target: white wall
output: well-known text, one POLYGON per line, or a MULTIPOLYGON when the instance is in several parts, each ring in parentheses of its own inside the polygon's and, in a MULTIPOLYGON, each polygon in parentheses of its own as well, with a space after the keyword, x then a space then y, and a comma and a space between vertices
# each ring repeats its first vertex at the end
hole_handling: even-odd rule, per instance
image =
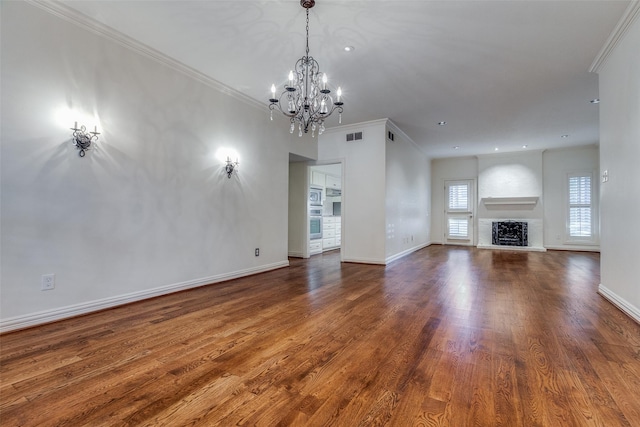
POLYGON ((2 112, 1 171, 2 329, 12 329, 175 290, 287 265, 287 237, 288 152, 315 158, 316 142, 291 136, 284 120, 269 121, 268 110, 226 89, 224 94, 211 83, 185 69, 150 58, 133 41, 131 49, 25 2, 2 2, 2 112), (70 141, 70 129, 75 120, 102 131, 97 148, 81 159, 70 141), (240 160, 239 174, 229 179, 223 173, 223 163, 214 156, 221 147, 236 150, 240 160), (56 273, 56 290, 40 291, 41 274, 56 273), (260 247, 260 257, 254 257, 255 247, 260 247))
POLYGON ((492 247, 492 222, 503 220, 521 220, 528 223, 528 244, 531 249, 543 250, 543 189, 542 152, 538 151, 531 152, 496 154, 478 157, 478 204, 477 219, 478 247, 492 247), (512 198, 515 197, 539 197, 536 205, 484 205, 483 200, 489 198, 512 198))
POLYGON ((292 257, 309 258, 308 209, 308 205, 307 201, 308 197, 309 180, 308 167, 306 162, 293 162, 289 164, 289 184, 288 215, 289 219, 288 224, 288 255, 292 257))
MULTIPOLYGON (((569 172, 592 170, 598 166, 598 154, 596 145, 563 149, 520 153, 510 153, 473 157, 466 157, 439 159, 432 160, 432 240, 440 243, 444 241, 444 180, 478 180, 478 203, 476 219, 477 239, 478 245, 490 245, 490 226, 493 219, 525 219, 529 222, 530 232, 530 246, 535 249, 545 248, 575 250, 599 250, 597 238, 595 244, 574 244, 564 238, 566 226, 566 179, 569 172), (489 208, 481 202, 483 197, 539 197, 537 204, 532 207, 502 206, 489 208), (561 234, 561 240, 554 239, 557 234, 561 234)), ((594 171, 594 198, 598 193, 598 176, 594 171)), ((596 215, 596 226, 599 206, 596 199, 593 207, 596 215)))
POLYGON ((342 231, 342 244, 341 249, 342 261, 385 264, 385 252, 385 120, 327 129, 319 138, 318 161, 324 163, 343 162, 342 231), (363 140, 346 142, 346 134, 363 131, 363 140))
POLYGON ((431 162, 431 175, 432 179, 431 192, 431 241, 434 243, 444 243, 445 221, 444 213, 445 207, 445 195, 444 188, 446 180, 477 180, 478 174, 478 161, 476 157, 457 157, 455 158, 433 159, 431 162))
POLYGON ((599 250, 599 161, 598 146, 575 147, 566 149, 548 150, 543 153, 544 219, 544 246, 549 249, 578 250, 599 250), (593 241, 588 242, 581 242, 571 241, 567 232, 568 191, 567 182, 570 173, 591 173, 593 188, 592 198, 594 233, 593 241))
POLYGON ((608 55, 603 64, 598 70, 600 93, 600 172, 608 171, 609 180, 600 186, 601 228, 601 281, 600 292, 640 322, 640 228, 638 224, 640 212, 640 55, 637 50, 640 45, 640 4, 636 2, 630 6, 628 17, 627 26, 618 27, 626 30, 626 34, 618 33, 619 38, 611 38, 612 43, 603 52, 608 55))
POLYGON ((387 262, 426 246, 430 243, 430 219, 429 215, 430 205, 430 162, 426 155, 402 132, 389 121, 387 131, 394 132, 394 141, 386 140, 386 238, 385 253, 387 262))

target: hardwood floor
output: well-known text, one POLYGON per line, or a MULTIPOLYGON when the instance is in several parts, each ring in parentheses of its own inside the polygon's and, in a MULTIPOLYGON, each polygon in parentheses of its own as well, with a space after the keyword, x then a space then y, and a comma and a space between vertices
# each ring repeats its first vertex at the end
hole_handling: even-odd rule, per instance
POLYGON ((599 280, 599 254, 562 252, 541 253, 481 250, 474 248, 431 246, 386 266, 340 264, 337 251, 307 260, 293 259, 289 268, 187 291, 1 336, 1 378, 0 425, 5 426, 153 425, 180 426, 287 425, 302 426, 640 426, 640 327, 596 293, 599 280))

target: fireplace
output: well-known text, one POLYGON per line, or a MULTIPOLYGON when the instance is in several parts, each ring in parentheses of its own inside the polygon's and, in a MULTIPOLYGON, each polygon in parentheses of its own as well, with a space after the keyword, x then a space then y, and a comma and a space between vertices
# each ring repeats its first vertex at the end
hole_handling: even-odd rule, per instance
POLYGON ((528 246, 528 223, 520 221, 494 221, 492 224, 492 244, 502 246, 517 246, 524 247, 528 246))

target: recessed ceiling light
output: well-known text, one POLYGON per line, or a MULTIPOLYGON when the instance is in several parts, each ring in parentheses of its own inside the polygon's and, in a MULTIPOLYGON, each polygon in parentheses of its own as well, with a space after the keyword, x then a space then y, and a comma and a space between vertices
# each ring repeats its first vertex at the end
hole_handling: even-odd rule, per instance
POLYGON ((561 138, 567 138, 570 136, 567 134, 563 134, 565 135, 561 135, 561 138))
POLYGON ((495 146, 494 151, 499 151, 499 149, 500 148, 496 147, 495 146))
POLYGON ((445 121, 441 121, 437 123, 439 124, 437 125, 443 126, 447 124, 447 122, 445 121))
POLYGON ((457 146, 457 145, 452 148, 455 150, 461 149, 460 148, 460 146, 457 146))
POLYGON ((526 145, 522 145, 523 150, 524 149, 528 148, 528 145, 524 144, 526 145))
POLYGON ((355 50, 355 47, 351 46, 345 46, 344 49, 344 51, 349 52, 351 52, 355 50))
POLYGON ((597 104, 600 103, 600 99, 598 98, 596 98, 589 101, 589 102, 593 104, 597 104))

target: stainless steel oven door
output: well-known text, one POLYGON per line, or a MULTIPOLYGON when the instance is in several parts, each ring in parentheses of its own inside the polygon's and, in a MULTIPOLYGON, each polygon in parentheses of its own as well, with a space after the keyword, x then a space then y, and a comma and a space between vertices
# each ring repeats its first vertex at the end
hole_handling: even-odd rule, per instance
POLYGON ((320 216, 310 216, 310 229, 309 227, 310 233, 310 238, 311 240, 320 239, 322 238, 322 217, 320 216))

